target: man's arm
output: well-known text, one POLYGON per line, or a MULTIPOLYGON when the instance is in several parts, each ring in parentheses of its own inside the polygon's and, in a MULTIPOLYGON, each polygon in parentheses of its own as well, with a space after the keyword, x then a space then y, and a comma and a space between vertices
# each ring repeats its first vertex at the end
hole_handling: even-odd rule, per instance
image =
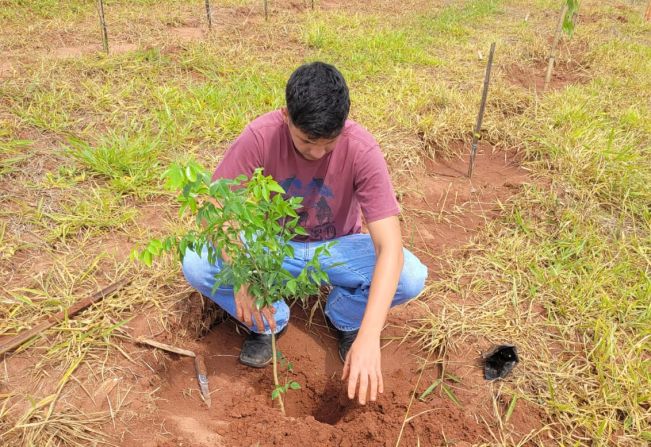
POLYGON ((388 312, 398 284, 403 265, 403 253, 400 226, 398 216, 391 216, 368 224, 368 229, 374 245, 376 256, 376 265, 372 279, 368 301, 358 334, 347 355, 343 370, 342 380, 348 379, 348 395, 350 399, 355 398, 358 383, 359 389, 358 397, 360 404, 365 404, 367 395, 370 391, 370 401, 376 401, 378 391, 383 394, 383 382, 381 368, 380 333, 385 323, 388 312))

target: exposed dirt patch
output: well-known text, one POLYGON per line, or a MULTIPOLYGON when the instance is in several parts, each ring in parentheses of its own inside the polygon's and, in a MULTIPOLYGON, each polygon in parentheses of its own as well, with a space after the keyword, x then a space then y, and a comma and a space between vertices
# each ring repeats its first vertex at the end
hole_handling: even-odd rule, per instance
POLYGON ((6 77, 10 77, 14 71, 14 65, 10 62, 0 62, 0 78, 6 77))
MULTIPOLYGON (((344 385, 340 378, 342 366, 336 352, 336 339, 318 310, 309 326, 309 312, 295 305, 287 333, 278 342, 283 355, 293 363, 294 372, 287 374, 302 385, 302 389, 288 393, 286 403, 288 417, 283 418, 271 401, 272 377, 270 369, 255 370, 238 363, 239 350, 244 337, 230 319, 218 325, 199 342, 188 340, 187 344, 205 355, 214 406, 208 410, 201 401, 192 359, 177 357, 168 361, 164 369, 153 382, 161 384, 155 411, 127 425, 122 444, 126 446, 217 445, 337 445, 346 446, 369 445, 395 445, 411 397, 419 377, 419 349, 410 342, 401 343, 404 322, 423 317, 423 309, 421 303, 413 302, 391 311, 388 326, 384 331, 383 364, 385 392, 376 403, 361 406, 347 398, 344 385), (165 430, 152 434, 151 426, 164 426, 165 430)), ((526 171, 518 167, 513 158, 503 153, 492 153, 489 146, 481 146, 472 181, 465 176, 467 162, 462 159, 429 161, 422 170, 413 174, 413 188, 404 188, 411 181, 408 177, 397 179, 401 186, 405 236, 409 247, 427 263, 432 277, 440 271, 441 254, 465 244, 485 222, 497 214, 496 200, 504 200, 514 194, 527 179, 526 171), (410 234, 409 228, 417 228, 417 234, 410 234)), ((477 340, 450 359, 451 370, 462 379, 454 388, 462 406, 435 392, 426 402, 415 401, 409 414, 418 416, 406 423, 401 445, 438 445, 445 442, 472 443, 490 439, 489 429, 496 426, 493 404, 493 390, 482 378, 478 358, 485 342, 477 340)), ((509 427, 517 438, 541 426, 542 415, 521 405, 516 408, 509 427)), ((437 378, 437 371, 429 368, 424 373, 417 391, 421 392, 437 378)))
MULTIPOLYGON (((537 92, 543 92, 547 67, 547 61, 540 60, 531 65, 514 64, 506 68, 506 76, 508 81, 523 88, 537 92)), ((552 73, 548 89, 555 90, 563 88, 569 85, 588 82, 589 78, 584 69, 577 61, 571 61, 561 61, 555 64, 552 73)))
MULTIPOLYGON (((101 45, 86 45, 82 46, 76 46, 56 48, 51 51, 49 55, 54 57, 63 59, 80 57, 84 55, 96 52, 103 51, 101 45)), ((120 54, 136 50, 138 46, 134 44, 126 43, 114 43, 116 44, 109 43, 109 50, 110 54, 120 54)))
MULTIPOLYGON (((403 234, 406 242, 428 266, 432 274, 439 270, 443 251, 464 245, 489 219, 496 217, 499 212, 496 201, 503 201, 518 192, 522 184, 527 181, 527 172, 519 166, 514 156, 501 152, 494 152, 492 147, 485 143, 479 143, 472 179, 467 178, 468 166, 467 156, 456 156, 452 158, 432 160, 427 158, 424 166, 407 178, 401 178, 399 190, 405 192, 401 200, 404 221, 403 234)), ((461 142, 455 142, 446 149, 446 153, 463 153, 467 145, 461 142)))
POLYGON ((198 27, 180 27, 178 28, 171 28, 171 32, 177 37, 183 40, 189 41, 202 39, 201 38, 205 35, 202 29, 198 27))
MULTIPOLYGON (((58 47, 43 51, 38 50, 27 54, 19 54, 12 52, 0 52, 0 79, 12 77, 20 67, 20 63, 28 64, 33 63, 35 58, 41 58, 45 60, 52 59, 71 59, 104 51, 100 43, 99 45, 85 45, 58 47)), ((138 45, 130 43, 118 42, 109 42, 109 52, 111 55, 127 53, 139 49, 138 45)))

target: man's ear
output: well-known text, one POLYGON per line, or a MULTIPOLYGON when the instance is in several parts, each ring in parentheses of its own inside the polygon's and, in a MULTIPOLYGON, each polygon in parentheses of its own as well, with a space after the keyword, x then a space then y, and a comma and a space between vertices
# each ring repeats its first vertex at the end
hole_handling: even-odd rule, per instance
POLYGON ((283 117, 283 121, 287 124, 289 124, 289 118, 288 111, 287 107, 283 107, 282 106, 281 111, 283 117))

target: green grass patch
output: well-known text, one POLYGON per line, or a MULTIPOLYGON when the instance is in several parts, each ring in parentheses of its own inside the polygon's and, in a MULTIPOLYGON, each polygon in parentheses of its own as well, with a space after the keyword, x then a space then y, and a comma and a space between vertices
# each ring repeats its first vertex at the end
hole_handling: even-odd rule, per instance
POLYGON ((353 81, 376 74, 380 74, 397 64, 424 65, 435 66, 441 64, 440 60, 430 55, 419 41, 413 39, 414 35, 406 30, 393 28, 382 23, 381 17, 370 17, 366 15, 336 13, 338 14, 317 15, 305 25, 304 40, 307 46, 315 50, 310 59, 328 59, 347 72, 349 80, 353 81))
POLYGON ((457 3, 446 7, 439 12, 422 15, 418 18, 419 34, 432 37, 437 40, 444 40, 457 39, 468 36, 472 31, 472 27, 478 25, 480 21, 490 16, 501 12, 501 5, 503 2, 499 0, 472 0, 461 3, 457 3))
POLYGON ((231 68, 226 75, 217 71, 202 71, 210 77, 205 82, 195 83, 184 88, 172 85, 159 88, 155 93, 156 100, 160 107, 157 113, 157 120, 167 138, 174 138, 174 134, 183 135, 188 139, 207 141, 217 144, 234 139, 242 130, 248 122, 257 116, 284 105, 284 87, 288 74, 283 71, 262 70, 257 67, 236 70, 231 68))
MULTIPOLYGON (((586 196, 593 196, 616 217, 626 218, 633 225, 647 228, 651 215, 649 207, 651 200, 651 162, 651 108, 646 100, 636 93, 651 87, 650 78, 643 76, 619 77, 610 70, 606 70, 604 76, 583 87, 571 87, 548 97, 542 105, 544 109, 539 129, 533 138, 540 144, 533 147, 534 153, 548 161, 554 169, 561 172, 569 185, 586 196)), ((627 61, 630 66, 638 68, 638 73, 651 72, 651 64, 644 58, 651 55, 648 48, 627 45, 627 61)), ((599 47, 597 53, 604 57, 604 47, 599 47)), ((621 59, 609 63, 616 64, 625 62, 621 59)))
POLYGON ((153 191, 161 171, 159 167, 159 140, 144 128, 132 134, 120 135, 113 133, 106 135, 94 146, 78 139, 71 139, 66 153, 81 163, 93 173, 108 179, 113 190, 120 194, 130 193, 142 197, 153 191))
POLYGON ((31 140, 10 139, 4 142, 0 136, 0 179, 7 175, 18 171, 18 167, 30 157, 28 150, 32 144, 31 140))

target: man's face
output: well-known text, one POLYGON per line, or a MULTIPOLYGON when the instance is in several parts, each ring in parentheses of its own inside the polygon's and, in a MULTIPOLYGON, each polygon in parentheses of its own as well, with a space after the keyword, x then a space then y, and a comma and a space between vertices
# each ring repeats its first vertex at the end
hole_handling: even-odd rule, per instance
POLYGON ((290 134, 295 148, 303 158, 312 161, 319 160, 334 150, 337 142, 338 136, 333 138, 322 138, 314 139, 310 137, 292 123, 285 109, 283 114, 286 122, 288 125, 290 134))

